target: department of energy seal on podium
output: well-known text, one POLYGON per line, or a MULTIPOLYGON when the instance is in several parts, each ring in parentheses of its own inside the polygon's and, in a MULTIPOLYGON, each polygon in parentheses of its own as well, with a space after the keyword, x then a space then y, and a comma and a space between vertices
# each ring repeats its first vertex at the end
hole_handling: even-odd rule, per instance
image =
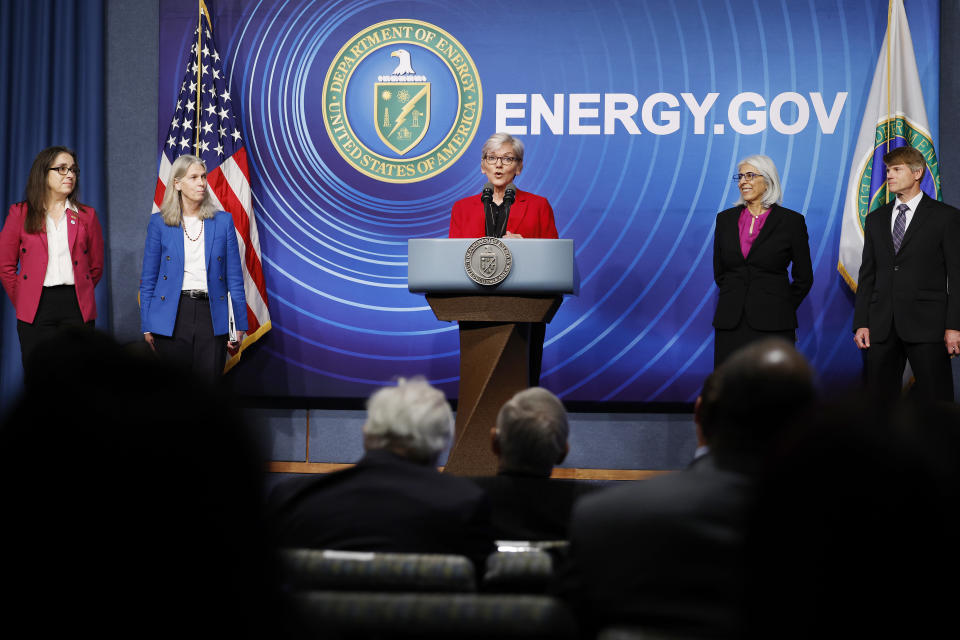
POLYGON ((466 271, 470 279, 478 284, 486 286, 493 286, 502 282, 510 273, 512 266, 512 256, 508 247, 500 239, 492 237, 482 237, 473 242, 467 249, 464 262, 466 271))

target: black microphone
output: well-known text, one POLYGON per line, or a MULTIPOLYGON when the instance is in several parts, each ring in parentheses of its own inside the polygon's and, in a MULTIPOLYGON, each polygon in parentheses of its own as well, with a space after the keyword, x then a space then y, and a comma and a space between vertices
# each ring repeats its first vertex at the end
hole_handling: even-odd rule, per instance
POLYGON ((492 202, 493 192, 493 187, 492 183, 488 182, 484 185, 481 196, 481 199, 484 204, 488 204, 492 202))
POLYGON ((515 200, 516 196, 516 188, 514 183, 510 182, 505 188, 504 200, 504 204, 508 206, 512 205, 515 200))

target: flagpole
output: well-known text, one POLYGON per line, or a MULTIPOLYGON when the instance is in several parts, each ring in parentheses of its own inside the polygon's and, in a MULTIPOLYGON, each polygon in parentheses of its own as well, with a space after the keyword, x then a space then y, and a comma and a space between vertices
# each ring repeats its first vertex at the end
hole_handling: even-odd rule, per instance
MULTIPOLYGON (((889 128, 892 124, 891 101, 891 60, 892 38, 891 28, 893 0, 888 0, 888 18, 886 36, 886 57, 887 55, 886 67, 887 83, 886 81, 887 99, 887 122, 888 130, 885 142, 886 148, 886 152, 890 152, 890 144, 891 132, 889 128)), ((889 200, 889 192, 886 199, 889 200)))
POLYGON ((194 135, 195 155, 199 156, 199 141, 200 119, 202 88, 202 61, 201 54, 202 32, 203 4, 203 0, 198 0, 198 19, 196 51, 196 68, 197 72, 196 87, 196 99, 195 120, 194 135))

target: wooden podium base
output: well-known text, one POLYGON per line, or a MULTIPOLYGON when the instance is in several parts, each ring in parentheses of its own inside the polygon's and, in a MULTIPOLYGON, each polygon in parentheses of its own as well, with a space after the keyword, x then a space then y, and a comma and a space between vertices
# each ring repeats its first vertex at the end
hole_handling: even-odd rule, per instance
POLYGON ((460 475, 496 475, 497 460, 491 449, 490 430, 495 426, 497 413, 504 403, 517 392, 528 387, 531 367, 531 339, 541 342, 532 350, 538 359, 542 348, 542 333, 531 329, 531 323, 550 322, 562 300, 562 296, 444 296, 428 295, 427 299, 439 320, 459 320, 460 346, 460 383, 455 438, 444 471, 460 475))

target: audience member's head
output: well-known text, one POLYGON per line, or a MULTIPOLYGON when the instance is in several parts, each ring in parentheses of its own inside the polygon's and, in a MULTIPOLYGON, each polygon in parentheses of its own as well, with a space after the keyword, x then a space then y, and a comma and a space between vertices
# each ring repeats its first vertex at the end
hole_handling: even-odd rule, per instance
POLYGON ((69 331, 37 348, 26 376, 24 392, 0 429, 0 496, 6 524, 0 531, 0 579, 15 596, 7 611, 23 617, 35 630, 77 632, 84 629, 102 637, 154 634, 175 635, 187 628, 198 635, 243 634, 252 629, 268 634, 278 622, 273 559, 262 515, 263 459, 233 399, 163 362, 132 356, 104 334, 87 330, 69 331))
POLYGON ((700 426, 711 453, 718 465, 748 471, 755 470, 767 451, 790 422, 812 405, 816 395, 813 370, 801 354, 789 342, 772 338, 752 343, 736 352, 715 371, 709 385, 705 385, 699 412, 700 426))
POLYGON ((916 407, 906 403, 893 411, 864 396, 820 406, 794 427, 772 455, 759 479, 755 510, 746 536, 747 570, 746 611, 747 637, 809 638, 814 637, 935 637, 953 622, 954 591, 947 586, 958 571, 958 517, 955 509, 960 497, 960 412, 956 406, 916 407))
POLYGON ((419 464, 432 465, 436 463, 439 455, 449 444, 453 433, 453 416, 452 411, 442 392, 430 385, 423 378, 405 379, 401 378, 395 386, 381 388, 372 395, 367 404, 367 419, 363 427, 365 450, 385 450, 419 464))
POLYGON ((492 430, 493 449, 499 459, 499 471, 547 477, 551 474, 553 467, 563 461, 569 451, 568 437, 569 429, 566 411, 560 400, 551 392, 541 387, 534 387, 519 392, 503 405, 498 414, 496 425, 492 430))

